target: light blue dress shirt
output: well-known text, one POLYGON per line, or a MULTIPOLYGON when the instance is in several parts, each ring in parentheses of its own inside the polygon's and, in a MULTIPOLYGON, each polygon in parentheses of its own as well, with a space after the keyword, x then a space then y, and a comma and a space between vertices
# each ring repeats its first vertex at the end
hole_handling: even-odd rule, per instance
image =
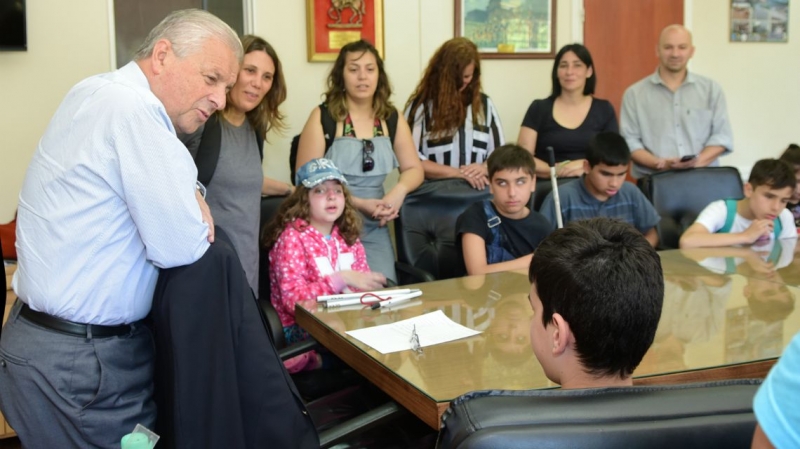
POLYGON ((754 410, 758 423, 775 448, 795 448, 800 447, 800 334, 796 334, 757 392, 754 401, 754 410))
MULTIPOLYGON (((648 151, 659 158, 678 158, 690 155, 698 155, 706 146, 723 146, 725 150, 722 155, 727 155, 733 151, 733 138, 731 125, 729 121, 724 93, 718 83, 708 78, 689 72, 681 86, 674 93, 665 85, 657 69, 655 73, 630 86, 624 93, 621 111, 620 131, 632 152, 643 149, 648 151)), ((632 177, 639 178, 654 171, 633 162, 632 177)), ((719 166, 719 159, 716 159, 709 166, 719 166)))
POLYGON ((28 168, 20 195, 17 228, 18 268, 12 281, 16 295, 33 309, 74 322, 110 325, 128 323, 141 319, 149 313, 159 267, 166 268, 189 264, 200 258, 208 247, 208 226, 203 222, 195 194, 196 169, 191 157, 179 140, 163 105, 150 90, 148 81, 137 64, 132 62, 117 71, 88 78, 72 88, 49 123, 28 168))

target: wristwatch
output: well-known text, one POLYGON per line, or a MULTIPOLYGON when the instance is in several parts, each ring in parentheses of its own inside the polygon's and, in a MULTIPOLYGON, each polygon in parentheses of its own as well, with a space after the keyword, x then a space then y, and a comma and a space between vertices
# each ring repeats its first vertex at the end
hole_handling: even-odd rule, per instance
POLYGON ((206 197, 206 188, 200 181, 196 181, 196 189, 201 195, 205 200, 206 197))

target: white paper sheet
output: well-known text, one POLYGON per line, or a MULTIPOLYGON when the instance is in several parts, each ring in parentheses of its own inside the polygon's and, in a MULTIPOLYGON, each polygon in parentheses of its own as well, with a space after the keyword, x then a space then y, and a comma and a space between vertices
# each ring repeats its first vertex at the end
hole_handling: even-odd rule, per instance
POLYGON ((416 331, 419 338, 420 347, 425 347, 469 337, 482 333, 468 328, 451 321, 441 310, 420 316, 389 324, 349 331, 345 332, 354 338, 384 354, 407 350, 411 350, 411 339, 412 331, 416 325, 416 331))

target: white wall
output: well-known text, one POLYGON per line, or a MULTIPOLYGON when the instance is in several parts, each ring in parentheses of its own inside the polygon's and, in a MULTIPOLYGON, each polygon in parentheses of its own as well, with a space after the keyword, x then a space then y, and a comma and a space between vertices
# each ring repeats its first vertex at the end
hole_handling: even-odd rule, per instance
POLYGON ((692 6, 694 42, 696 49, 692 62, 691 69, 712 78, 721 84, 728 103, 728 109, 734 134, 734 153, 721 159, 723 164, 739 167, 745 177, 752 166, 757 160, 768 157, 777 157, 792 142, 800 142, 800 45, 800 3, 794 2, 790 5, 789 43, 730 43, 728 36, 728 2, 718 1, 694 0, 692 6))
MULTIPOLYGON (((85 76, 110 70, 108 0, 83 0, 79 2, 28 2, 29 51, 20 53, 0 52, 0 96, 5 107, 0 108, 0 222, 8 221, 13 216, 24 172, 39 139, 56 107, 70 87, 85 76)), ((746 171, 757 159, 777 156, 789 142, 800 141, 800 133, 796 129, 800 120, 800 91, 797 87, 800 66, 800 11, 796 5, 790 8, 790 44, 730 44, 727 35, 727 1, 687 1, 687 23, 692 23, 697 49, 691 68, 718 81, 726 92, 735 138, 735 153, 723 159, 723 163, 737 166, 746 171)), ((285 136, 271 136, 265 152, 265 173, 288 182, 288 154, 291 137, 299 133, 310 112, 320 101, 330 63, 307 63, 306 57, 305 1, 254 0, 254 32, 267 38, 275 47, 283 61, 290 95, 284 106, 290 127, 285 136)), ((453 0, 384 0, 386 66, 395 90, 393 100, 398 107, 402 107, 433 52, 441 43, 453 36, 453 0)), ((507 140, 516 140, 519 124, 530 102, 549 93, 551 60, 487 60, 482 63, 484 89, 493 99, 499 110, 507 140)), ((557 27, 556 48, 569 43, 574 32, 581 36, 580 30, 573 30, 573 0, 557 0, 557 27)))
POLYGON ((5 223, 13 217, 25 171, 37 144, 55 110, 68 90, 76 83, 87 76, 109 70, 109 27, 107 0, 83 0, 79 1, 26 1, 28 33, 28 52, 0 52, 0 170, 0 222, 5 223))

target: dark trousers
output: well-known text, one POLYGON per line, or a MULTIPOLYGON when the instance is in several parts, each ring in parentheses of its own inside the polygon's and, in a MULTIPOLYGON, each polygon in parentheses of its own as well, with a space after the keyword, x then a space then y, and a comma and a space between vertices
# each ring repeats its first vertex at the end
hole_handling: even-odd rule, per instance
POLYGON ((138 326, 129 334, 117 337, 90 338, 67 335, 38 326, 19 316, 22 301, 16 300, 0 339, 0 409, 19 436, 23 446, 33 448, 119 448, 121 438, 132 431, 138 422, 153 430, 155 423, 156 409, 153 399, 154 346, 152 334, 146 326, 138 326))

